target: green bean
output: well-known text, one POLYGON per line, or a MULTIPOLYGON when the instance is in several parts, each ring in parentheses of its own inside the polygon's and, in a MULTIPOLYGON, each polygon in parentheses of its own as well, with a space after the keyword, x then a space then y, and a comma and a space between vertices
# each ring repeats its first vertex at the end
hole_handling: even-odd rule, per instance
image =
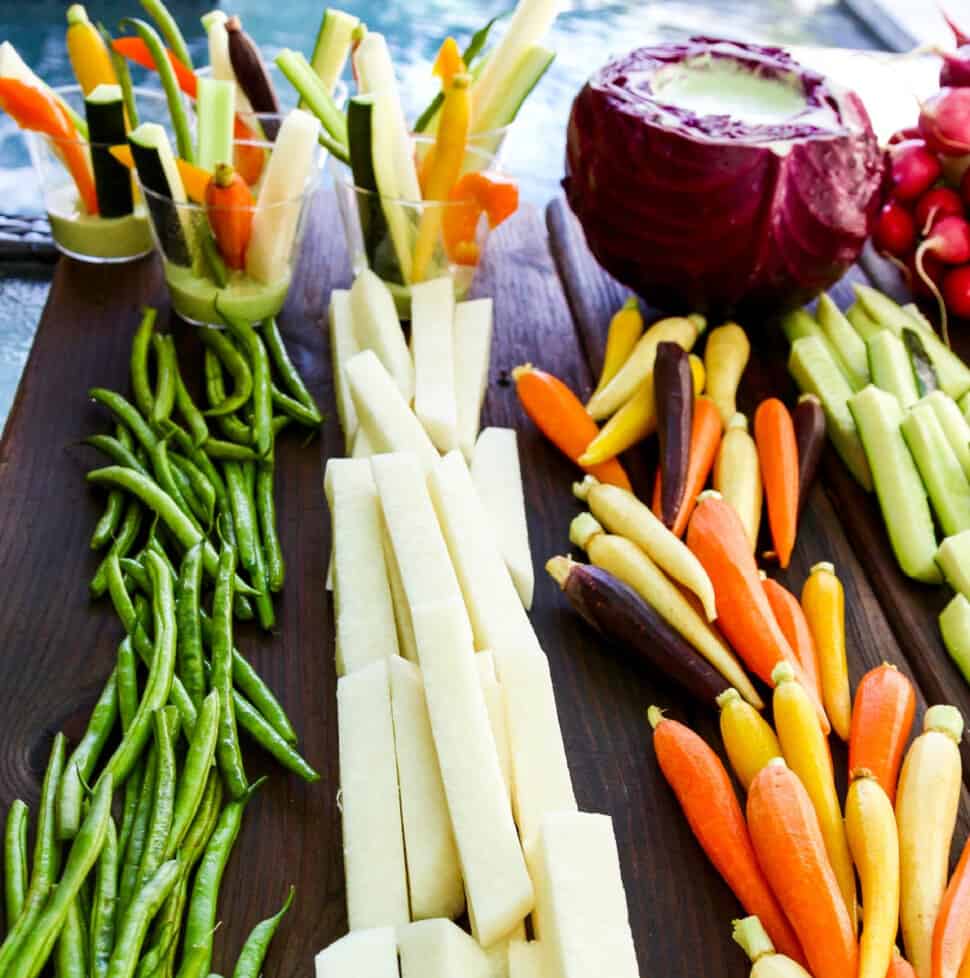
MULTIPOLYGON (((149 949, 142 955, 135 972, 135 978, 151 978, 156 975, 162 975, 161 969, 166 956, 177 940, 176 928, 170 923, 166 922, 159 930, 158 935, 149 949)), ((171 892, 166 901, 166 905, 172 898, 171 892)), ((179 885, 177 880, 175 887, 179 885)))
POLYGON ((164 46, 158 34, 150 24, 138 18, 126 18, 121 21, 122 28, 133 28, 149 49, 167 100, 172 127, 176 135, 179 156, 192 164, 196 161, 195 149, 181 92, 171 64, 165 52, 164 46))
POLYGON ((245 445, 234 442, 210 438, 205 447, 206 452, 214 459, 240 461, 256 461, 259 457, 255 450, 245 445))
POLYGON ((170 459, 170 470, 173 483, 179 495, 186 505, 188 513, 202 530, 208 534, 213 515, 198 496, 187 474, 174 460, 170 459))
POLYGON ((141 757, 126 780, 122 808, 122 819, 119 831, 118 845, 119 853, 124 853, 134 825, 138 809, 138 803, 145 773, 145 759, 141 757))
POLYGON ((104 388, 91 388, 88 393, 93 400, 108 409, 116 419, 130 430, 139 444, 148 452, 152 450, 158 440, 136 407, 121 394, 104 388))
POLYGON ((114 556, 121 558, 129 552, 141 529, 143 514, 141 505, 137 499, 129 499, 125 513, 125 517, 108 553, 99 566, 89 585, 89 590, 93 598, 101 597, 107 588, 106 574, 108 557, 114 556))
POLYGON ((63 873, 44 909, 10 961, 4 978, 35 978, 49 958, 67 915, 89 873, 98 860, 105 839, 110 818, 113 787, 113 777, 109 774, 100 779, 92 798, 90 808, 71 847, 63 873))
POLYGON ((223 809, 203 856, 194 880, 185 926, 184 946, 188 949, 178 975, 184 975, 187 960, 199 946, 204 949, 204 963, 202 968, 193 974, 207 974, 210 965, 219 891, 226 866, 239 831, 243 814, 247 803, 261 783, 263 779, 251 785, 241 797, 231 802, 223 809))
POLYGON ((88 960, 88 938, 86 925, 80 904, 80 899, 76 899, 70 906, 64 920, 63 926, 57 939, 54 960, 56 978, 88 978, 87 964, 88 960))
POLYGON ((148 882, 141 886, 131 903, 122 916, 118 929, 116 944, 108 966, 107 978, 133 978, 149 926, 170 893, 178 877, 179 867, 177 860, 173 859, 161 865, 148 882))
POLYGON ((182 963, 176 978, 205 978, 211 961, 212 949, 210 941, 188 947, 183 957, 182 963))
POLYGON ((232 608, 235 553, 232 547, 224 543, 220 554, 218 575, 213 600, 212 625, 212 655, 211 688, 217 692, 219 701, 219 726, 216 756, 228 790, 232 798, 240 798, 245 792, 248 785, 239 744, 232 694, 232 608))
POLYGON ((301 376, 288 354, 275 318, 270 318, 263 322, 262 335, 271 360, 278 374, 291 395, 313 414, 317 425, 322 422, 322 417, 314 399, 305 385, 301 376))
MULTIPOLYGON (((153 587, 154 645, 149 674, 142 699, 132 722, 105 768, 100 780, 110 775, 120 784, 127 777, 150 737, 153 714, 164 706, 168 700, 173 683, 176 646, 176 632, 173 587, 170 574, 158 556, 151 551, 145 556, 153 587)), ((120 565, 115 561, 118 576, 120 576, 120 565)))
POLYGON ((202 531, 202 522, 197 519, 193 513, 177 482, 171 463, 168 456, 167 440, 160 439, 151 454, 152 467, 156 482, 162 490, 168 494, 182 512, 192 523, 201 535, 202 531))
POLYGON ((106 502, 104 511, 93 531, 90 543, 91 549, 96 550, 103 548, 113 537, 121 520, 125 502, 124 494, 119 490, 112 490, 109 494, 106 502))
POLYGON ((256 558, 256 514, 250 506, 245 477, 242 466, 236 462, 228 461, 224 466, 227 490, 233 519, 233 523, 240 560, 247 569, 251 568, 256 558))
POLYGON ((290 423, 292 419, 289 416, 283 415, 274 416, 272 423, 272 428, 274 437, 279 435, 281 431, 285 429, 290 423))
POLYGON ((239 729, 246 733, 252 740, 272 756, 285 768, 308 782, 317 782, 320 777, 319 773, 284 739, 255 707, 237 691, 233 697, 234 710, 239 729))
MULTIPOLYGON (((202 333, 202 338, 206 345, 218 359, 220 365, 220 383, 222 378, 221 370, 223 366, 233 380, 234 388, 233 393, 214 402, 211 407, 204 412, 205 416, 219 417, 233 414, 248 403, 253 394, 254 379, 250 366, 243 355, 220 330, 207 330, 202 333)), ((218 396, 218 387, 212 392, 218 396)))
POLYGON ((277 914, 257 924, 245 942, 233 972, 232 978, 259 978, 270 945, 283 918, 290 908, 294 899, 295 889, 291 887, 285 902, 277 914))
POLYGON ((141 761, 143 774, 135 812, 126 846, 118 850, 123 857, 119 876, 117 905, 119 913, 128 905, 137 886, 139 869, 150 825, 155 791, 157 768, 157 755, 153 746, 141 761))
POLYGON ((172 823, 177 776, 177 771, 173 743, 174 739, 169 717, 173 713, 177 724, 177 713, 173 707, 167 707, 154 713, 154 739, 157 761, 154 796, 151 816, 136 879, 136 891, 145 886, 165 860, 165 852, 172 823))
POLYGON ((114 49, 111 35, 102 23, 98 22, 97 28, 109 53, 113 70, 121 89, 128 129, 132 130, 138 127, 139 117, 135 95, 127 60, 114 49))
POLYGON ((148 471, 138 460, 133 451, 123 445, 115 438, 109 435, 99 434, 87 437, 84 442, 110 458, 116 464, 128 467, 147 475, 148 471))
POLYGON ((155 22, 167 46, 179 61, 190 70, 194 67, 188 47, 176 20, 160 0, 141 0, 142 7, 155 22))
POLYGON ((256 469, 256 481, 255 504, 263 550, 265 557, 267 580, 270 591, 275 593, 282 591, 285 575, 285 565, 277 529, 274 495, 274 466, 268 463, 260 463, 256 469))
POLYGON ((153 336, 156 323, 157 313, 154 308, 146 308, 132 341, 130 360, 130 378, 135 404, 143 417, 147 419, 152 417, 154 406, 154 396, 152 392, 149 363, 153 336))
POLYGON ((113 819, 109 823, 104 844, 98 862, 96 871, 90 925, 89 954, 89 978, 104 978, 114 944, 119 877, 119 851, 117 831, 113 819))
POLYGON ((198 543, 186 552, 183 558, 177 588, 177 603, 176 607, 178 632, 177 655, 177 672, 197 711, 200 707, 205 696, 205 681, 201 629, 199 618, 202 571, 202 547, 198 543))
POLYGON ((188 426, 193 446, 200 448, 205 442, 209 436, 208 426, 204 416, 185 385, 176 360, 175 367, 175 403, 180 413, 188 426))
POLYGON ((118 711, 123 732, 128 730, 136 714, 139 698, 137 670, 137 663, 131 640, 126 636, 119 645, 115 673, 118 697, 118 711))
POLYGON ((152 338, 156 359, 156 383, 153 406, 149 417, 153 426, 159 426, 170 417, 175 404, 177 380, 177 362, 174 341, 171 335, 155 334, 152 338))
POLYGON ((266 349, 257 331, 247 321, 223 316, 233 334, 240 342, 249 360, 252 377, 253 424, 254 442, 258 454, 262 457, 268 456, 272 449, 272 401, 270 365, 266 349))
POLYGON ((47 902, 57 877, 60 857, 60 849, 56 836, 56 800, 66 758, 66 738, 59 732, 54 739, 43 783, 38 812, 33 860, 30 881, 25 897, 23 911, 15 922, 8 922, 8 932, 0 948, 0 975, 19 952, 22 944, 28 939, 47 902))
MULTIPOLYGON (((227 396, 225 391, 222 364, 214 350, 206 348, 204 360, 206 391, 210 406, 219 406, 225 401, 227 396)), ((215 416, 219 426, 226 438, 244 445, 250 445, 254 439, 252 429, 234 414, 215 416)))
POLYGON ((311 409, 298 400, 282 391, 274 384, 271 388, 272 405, 281 412, 300 424, 311 429, 317 429, 323 421, 316 408, 311 409))
POLYGON ((219 718, 220 710, 220 696, 214 689, 205 699, 200 709, 197 723, 186 755, 183 769, 179 782, 169 834, 165 845, 164 854, 169 859, 177 853, 196 815, 205 793, 208 775, 213 763, 220 730, 219 718))
POLYGON ((6 917, 8 928, 13 926, 23 911, 29 879, 29 873, 27 861, 27 833, 29 821, 29 808, 22 800, 18 799, 12 803, 7 815, 5 830, 4 855, 4 880, 6 917))
POLYGON ((69 840, 75 836, 80 825, 85 783, 89 780, 99 757, 114 729, 118 714, 117 672, 113 670, 106 683, 92 713, 85 731, 67 763, 61 782, 58 799, 58 837, 62 840, 69 840))
POLYGON ((217 492, 208 475, 199 468, 193 460, 183 455, 171 452, 170 457, 176 468, 182 471, 188 480, 192 491, 202 504, 206 519, 210 524, 213 520, 217 499, 217 492))

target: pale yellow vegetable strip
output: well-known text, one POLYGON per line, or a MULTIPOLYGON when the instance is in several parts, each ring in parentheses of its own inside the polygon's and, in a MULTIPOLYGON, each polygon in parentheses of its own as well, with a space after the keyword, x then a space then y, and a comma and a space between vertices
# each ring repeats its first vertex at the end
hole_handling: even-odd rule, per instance
POLYGON ((750 357, 750 344, 744 330, 737 323, 727 323, 711 331, 707 340, 704 359, 707 375, 707 394, 714 401, 726 427, 736 412, 736 397, 742 376, 750 357))
POLYGON ((737 412, 730 420, 719 449, 713 477, 714 487, 739 515, 754 552, 757 546, 763 508, 763 486, 756 444, 748 431, 748 418, 737 412))
POLYGON ((636 543, 624 537, 604 533, 603 528, 591 514, 583 513, 574 519, 570 528, 570 541, 587 552, 593 564, 612 574, 632 588, 718 671, 752 705, 759 709, 763 708, 763 702, 737 659, 685 596, 636 543))

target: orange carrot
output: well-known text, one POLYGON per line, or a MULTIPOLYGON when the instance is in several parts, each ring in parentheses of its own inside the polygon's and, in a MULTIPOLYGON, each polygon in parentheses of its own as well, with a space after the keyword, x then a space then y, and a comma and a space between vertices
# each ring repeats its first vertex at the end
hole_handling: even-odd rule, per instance
MULTIPOLYGON (((723 431, 723 425, 719 411, 712 400, 704 395, 695 399, 690 445, 690 453, 684 498, 672 530, 678 537, 682 537, 696 505, 697 498, 706 484, 716 458, 723 431)), ((658 467, 652 502, 652 510, 659 518, 661 514, 660 501, 662 493, 661 473, 658 467)))
POLYGON ((779 758, 768 764, 753 780, 747 799, 747 822, 757 859, 773 891, 805 950, 811 973, 817 978, 849 978, 857 974, 858 962, 857 938, 827 854, 816 814, 805 788, 792 770, 779 758))
POLYGON ((234 122, 234 157, 233 162, 237 171, 250 187, 255 186, 260 178, 267 159, 267 150, 265 146, 261 145, 262 137, 253 131, 240 116, 236 115, 234 122))
POLYGON ((763 586, 776 619, 801 666, 806 679, 814 690, 818 699, 823 698, 816 646, 808 622, 797 598, 778 582, 765 577, 763 586))
POLYGON ((738 514, 717 492, 702 493, 688 526, 687 545, 699 560, 713 583, 720 629, 750 670, 771 686, 773 669, 782 660, 788 661, 815 703, 821 725, 827 735, 830 725, 812 684, 805 676, 797 657, 776 619, 762 584, 746 532, 738 514))
POLYGON ((13 78, 8 77, 0 79, 0 107, 10 115, 20 128, 40 132, 50 137, 54 149, 63 161, 77 188, 78 194, 86 212, 92 215, 98 214, 98 201, 87 148, 66 111, 53 95, 13 78))
POLYGON ((788 410, 780 400, 771 397, 760 404, 755 415, 755 437, 762 473, 771 532, 775 550, 782 567, 788 568, 796 539, 799 490, 799 464, 797 444, 792 418, 788 410))
POLYGON ((479 248, 475 238, 481 215, 485 216, 492 230, 518 210, 519 200, 518 186, 513 182, 473 170, 461 176, 449 194, 449 205, 443 209, 443 237, 447 252, 453 263, 464 265, 476 265, 479 257, 479 248))
POLYGON ((886 978, 917 978, 916 974, 911 964, 902 957, 898 950, 894 948, 893 954, 889 969, 886 978))
POLYGON ((885 663, 867 672, 858 685, 852 714, 849 744, 849 770, 868 769, 882 786, 891 802, 895 803, 899 770, 912 727, 915 710, 915 694, 911 681, 893 665, 885 663))
POLYGON ((713 865, 740 901, 747 913, 758 916, 779 952, 801 963, 806 961, 801 946, 759 867, 741 808, 736 798, 729 774, 716 754, 699 736, 683 724, 664 718, 658 707, 651 707, 647 714, 654 731, 654 746, 661 770, 677 797, 694 835, 713 865))
POLYGON ((206 194, 207 216, 222 257, 230 268, 240 269, 244 268, 246 250, 251 235, 255 203, 255 198, 244 180, 229 164, 219 163, 207 187, 206 194))
MULTIPOLYGON (((125 58, 149 70, 156 70, 155 62, 149 49, 140 37, 131 36, 115 38, 112 42, 113 49, 125 58)), ((186 65, 170 50, 165 50, 181 90, 191 98, 196 98, 198 81, 194 72, 186 65)))
POLYGON ((970 945, 970 839, 964 847, 961 857, 947 888, 934 926, 932 949, 932 978, 957 978, 970 945))
MULTIPOLYGON (((575 463, 598 433, 598 428, 574 393, 559 379, 527 363, 512 370, 519 399, 525 411, 546 437, 575 463)), ((615 458, 598 465, 583 468, 600 481, 632 491, 630 482, 623 468, 615 458)))

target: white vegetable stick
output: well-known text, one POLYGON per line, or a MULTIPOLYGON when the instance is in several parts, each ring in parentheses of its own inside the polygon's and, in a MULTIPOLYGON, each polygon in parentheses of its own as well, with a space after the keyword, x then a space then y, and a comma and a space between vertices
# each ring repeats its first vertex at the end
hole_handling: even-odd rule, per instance
POLYGON ((348 361, 360 351, 354 332, 349 290, 335 289, 331 294, 329 313, 329 338, 331 354, 331 365, 338 416, 345 441, 345 451, 350 452, 355 442, 358 426, 356 412, 345 375, 345 368, 348 361))
POLYGON ((495 741, 504 782, 511 798, 512 794, 512 758, 507 723, 504 695, 496 673, 493 654, 489 651, 480 651, 475 656, 484 693, 491 727, 495 741))
POLYGON ((509 967, 509 948, 513 942, 524 942, 526 938, 526 932, 524 922, 522 922, 507 935, 494 944, 483 949, 488 960, 489 968, 489 978, 510 978, 509 967))
POLYGON ((362 430, 358 429, 356 433, 351 451, 351 458, 358 459, 368 459, 375 454, 366 434, 362 430))
POLYGON ((504 699, 512 763, 513 809, 523 843, 528 850, 537 835, 544 816, 550 812, 576 810, 577 806, 567 762, 547 657, 540 652, 505 649, 495 652, 495 664, 504 699))
POLYGON ((417 652, 409 606, 396 556, 385 526, 382 536, 385 562, 390 585, 400 653, 404 658, 413 663, 417 663, 417 652))
POLYGON ((384 282, 371 269, 365 269, 358 274, 350 291, 354 335, 360 350, 373 350, 398 387, 405 401, 410 404, 414 395, 414 368, 397 313, 393 298, 384 282))
POLYGON ((420 668, 398 657, 389 660, 391 699, 405 844, 405 850, 412 919, 456 918, 465 910, 465 897, 457 850, 450 820, 429 718, 420 668))
POLYGON ((396 931, 392 926, 351 932, 317 954, 315 961, 316 978, 399 978, 396 931))
POLYGON ((380 505, 369 462, 365 460, 331 459, 328 463, 325 476, 325 490, 330 508, 333 531, 337 670, 339 675, 352 672, 377 660, 398 654, 397 632, 391 591, 383 555, 383 525, 380 505))
POLYGON ((447 276, 411 285, 411 348, 414 362, 415 382, 414 410, 437 449, 446 453, 457 447, 457 406, 455 388, 454 336, 454 287, 451 277, 447 276))
POLYGON ((456 451, 449 454, 430 470, 429 489, 460 583, 473 627, 477 649, 541 652, 541 648, 501 555, 487 515, 475 489, 468 467, 461 453, 456 451))
POLYGON ((510 942, 508 948, 508 978, 545 978, 545 970, 543 966, 543 949, 537 941, 528 942, 524 940, 510 942))
POLYGON ((491 353, 493 321, 493 305, 491 297, 457 303, 455 310, 455 340, 454 347, 459 447, 467 459, 471 459, 480 424, 481 411, 487 385, 491 353))
POLYGON ((416 922, 400 929, 398 937, 401 966, 401 978, 489 978, 489 962, 484 952, 469 935, 449 920, 437 919, 416 922))
POLYGON ((407 451, 415 453, 426 472, 438 461, 439 455, 421 425, 390 376, 373 351, 364 350, 349 361, 345 369, 347 380, 356 411, 360 430, 364 431, 373 450, 378 453, 407 451))
POLYGON ((612 820, 606 815, 563 812, 548 814, 543 820, 538 839, 536 858, 540 868, 537 877, 537 904, 542 923, 541 945, 547 974, 563 978, 587 978, 594 975, 616 978, 639 978, 639 971, 629 920, 612 820))
POLYGON ((499 428, 485 428, 478 437, 471 463, 472 477, 480 498, 489 516, 501 553, 524 606, 528 610, 532 605, 534 586, 534 571, 530 547, 524 495, 516 433, 513 429, 499 428))
POLYGON ((351 930, 407 924, 410 918, 388 668, 387 661, 380 661, 339 680, 337 690, 341 807, 348 924, 351 930))
POLYGON ((288 274, 291 256, 303 205, 302 195, 313 175, 313 164, 318 150, 319 120, 303 110, 294 109, 285 116, 277 134, 273 150, 265 170, 253 218, 251 234, 245 257, 246 271, 258 281, 269 284, 277 282, 288 274))

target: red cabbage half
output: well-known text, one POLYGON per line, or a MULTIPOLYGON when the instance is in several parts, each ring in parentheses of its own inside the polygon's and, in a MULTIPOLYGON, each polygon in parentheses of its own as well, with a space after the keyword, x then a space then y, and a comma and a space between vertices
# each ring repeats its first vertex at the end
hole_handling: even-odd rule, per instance
POLYGON ((880 204, 883 156, 861 100, 800 65, 782 49, 695 36, 688 42, 639 49, 610 63, 590 79, 574 101, 569 124, 564 185, 570 205, 582 223, 590 249, 606 270, 657 306, 710 313, 767 312, 802 304, 838 280, 855 260, 870 231, 880 204), (731 88, 742 88, 742 103, 729 101, 731 88))

